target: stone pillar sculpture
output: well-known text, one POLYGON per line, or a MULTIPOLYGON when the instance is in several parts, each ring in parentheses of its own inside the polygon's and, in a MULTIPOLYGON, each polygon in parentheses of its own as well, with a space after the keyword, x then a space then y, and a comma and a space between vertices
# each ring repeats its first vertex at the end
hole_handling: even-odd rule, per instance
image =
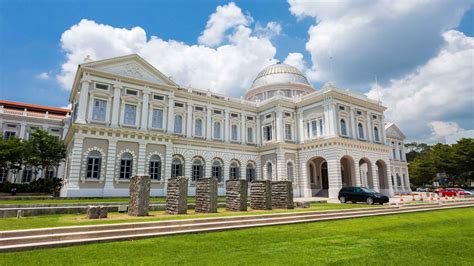
POLYGON ((133 176, 130 180, 129 195, 129 199, 128 216, 148 216, 149 206, 150 191, 151 185, 151 181, 149 176, 133 176))
POLYGON ((187 204, 188 182, 188 178, 184 177, 172 177, 168 179, 167 185, 166 208, 166 212, 169 214, 187 214, 187 204))
POLYGON ((247 204, 248 184, 248 180, 228 180, 226 183, 226 211, 247 211, 247 204))
POLYGON ((204 178, 200 179, 196 182, 196 192, 195 213, 217 213, 217 179, 213 177, 208 178, 204 178))
POLYGON ((273 181, 272 184, 271 195, 272 193, 272 207, 275 208, 292 209, 294 208, 293 197, 293 193, 292 182, 290 181, 273 181))
POLYGON ((272 208, 271 180, 257 180, 259 181, 255 181, 251 182, 251 189, 250 193, 251 193, 250 197, 251 197, 250 205, 252 209, 257 210, 271 210, 272 208))

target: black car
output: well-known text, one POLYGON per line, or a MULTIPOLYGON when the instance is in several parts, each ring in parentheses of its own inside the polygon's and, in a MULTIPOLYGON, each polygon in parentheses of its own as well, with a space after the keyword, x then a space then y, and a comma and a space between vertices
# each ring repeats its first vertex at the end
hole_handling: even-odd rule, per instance
POLYGON ((338 198, 341 203, 345 203, 350 202, 354 203, 359 202, 365 202, 370 205, 376 203, 383 204, 389 202, 389 198, 382 194, 371 189, 363 187, 343 187, 339 192, 338 198))

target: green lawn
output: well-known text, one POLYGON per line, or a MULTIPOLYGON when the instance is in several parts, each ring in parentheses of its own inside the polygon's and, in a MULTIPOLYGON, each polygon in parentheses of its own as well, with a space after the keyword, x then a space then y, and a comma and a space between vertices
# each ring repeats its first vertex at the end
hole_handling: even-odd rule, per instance
MULTIPOLYGON (((83 204, 92 203, 97 203, 120 202, 128 202, 130 198, 126 197, 121 198, 106 198, 84 199, 46 199, 40 200, 42 199, 26 200, 0 200, 0 204, 53 204, 74 203, 85 203, 83 204)), ((167 198, 163 197, 151 197, 150 200, 152 202, 165 202, 167 198)), ((195 202, 195 197, 188 197, 188 202, 191 203, 195 202)), ((217 201, 225 201, 225 196, 219 196, 217 201)))
POLYGON ((322 222, 257 228, 229 231, 160 237, 142 240, 107 243, 12 253, 0 254, 0 265, 61 265, 128 265, 132 264, 149 265, 170 265, 183 264, 206 265, 316 265, 324 264, 337 265, 474 265, 474 208, 447 210, 322 222))
POLYGON ((85 214, 45 215, 47 216, 42 216, 26 217, 19 219, 15 217, 9 218, 0 218, 0 231, 9 230, 26 229, 48 227, 71 226, 98 224, 123 223, 129 222, 150 221, 197 218, 223 216, 249 215, 273 213, 326 210, 347 209, 354 208, 369 207, 368 205, 362 204, 339 204, 317 203, 312 203, 311 208, 303 209, 285 210, 281 209, 266 211, 231 212, 226 212, 225 209, 219 208, 217 214, 195 214, 193 210, 188 210, 188 215, 169 215, 162 211, 152 211, 148 217, 130 217, 126 214, 114 213, 109 213, 109 218, 98 220, 90 220, 85 218, 85 214))

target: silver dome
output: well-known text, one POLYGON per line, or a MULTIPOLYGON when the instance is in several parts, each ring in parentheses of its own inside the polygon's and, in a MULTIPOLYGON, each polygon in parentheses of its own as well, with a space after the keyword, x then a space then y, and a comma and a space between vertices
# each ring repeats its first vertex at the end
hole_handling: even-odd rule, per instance
POLYGON ((307 79, 302 72, 295 67, 286 64, 278 63, 269 66, 263 69, 257 76, 253 82, 251 89, 254 88, 265 85, 284 83, 299 83, 303 84, 310 85, 307 79))

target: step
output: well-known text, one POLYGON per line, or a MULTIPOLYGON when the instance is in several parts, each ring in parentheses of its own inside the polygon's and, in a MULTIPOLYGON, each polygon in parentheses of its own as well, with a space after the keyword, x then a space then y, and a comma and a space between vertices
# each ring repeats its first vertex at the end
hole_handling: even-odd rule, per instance
POLYGON ((320 214, 322 213, 314 213, 311 215, 306 215, 275 217, 268 219, 258 219, 258 217, 249 217, 254 219, 243 221, 235 221, 207 222, 199 224, 170 225, 166 226, 154 226, 142 228, 130 228, 126 230, 106 230, 87 232, 82 232, 62 234, 44 235, 10 238, 1 239, 0 251, 15 250, 23 248, 30 248, 33 246, 54 246, 58 243, 66 244, 69 243, 83 243, 106 241, 116 239, 132 239, 139 237, 155 236, 188 232, 197 232, 252 227, 257 226, 285 224, 338 219, 362 217, 368 216, 419 211, 426 211, 434 209, 442 209, 460 207, 469 207, 474 206, 474 204, 449 204, 451 205, 433 206, 416 206, 409 208, 397 209, 399 208, 388 208, 366 209, 365 211, 355 210, 349 212, 320 214))

